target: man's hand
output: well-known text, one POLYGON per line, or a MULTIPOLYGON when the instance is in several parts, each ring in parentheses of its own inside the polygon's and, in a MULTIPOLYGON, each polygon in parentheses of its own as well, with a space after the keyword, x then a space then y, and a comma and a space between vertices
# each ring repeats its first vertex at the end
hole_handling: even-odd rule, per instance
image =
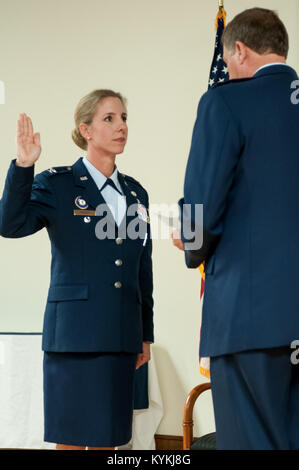
POLYGON ((180 238, 180 229, 178 228, 172 232, 171 237, 173 241, 173 245, 179 249, 180 250, 184 251, 184 246, 182 240, 180 238))
POLYGON ((143 352, 137 355, 136 370, 141 366, 149 361, 151 357, 151 349, 150 351, 151 344, 148 342, 143 342, 143 352))

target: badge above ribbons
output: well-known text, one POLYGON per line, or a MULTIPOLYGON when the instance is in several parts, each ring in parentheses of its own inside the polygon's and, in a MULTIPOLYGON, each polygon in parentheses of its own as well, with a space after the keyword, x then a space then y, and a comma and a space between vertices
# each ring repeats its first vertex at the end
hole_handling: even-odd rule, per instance
POLYGON ((142 204, 138 203, 137 214, 139 218, 145 222, 149 223, 149 217, 147 213, 147 209, 142 204))
POLYGON ((123 173, 124 182, 130 191, 130 194, 135 198, 138 205, 137 208, 137 214, 139 218, 145 222, 150 223, 150 218, 148 214, 148 212, 145 206, 142 204, 141 203, 137 196, 137 194, 134 190, 130 190, 130 187, 128 183, 125 178, 125 176, 123 173))
POLYGON ((75 200, 75 205, 80 209, 87 209, 88 205, 85 200, 80 197, 82 196, 77 196, 75 200))

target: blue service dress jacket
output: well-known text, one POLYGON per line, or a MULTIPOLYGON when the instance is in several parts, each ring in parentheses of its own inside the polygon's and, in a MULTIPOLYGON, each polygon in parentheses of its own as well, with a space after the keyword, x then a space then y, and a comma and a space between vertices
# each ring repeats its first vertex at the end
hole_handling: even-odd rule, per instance
POLYGON ((147 213, 149 204, 147 191, 134 179, 119 172, 119 181, 125 196, 129 215, 124 220, 123 225, 117 226, 111 214, 97 210, 105 201, 82 161, 82 156, 73 165, 50 168, 34 176, 34 165, 26 168, 16 166, 13 158, 9 168, 0 205, 0 233, 3 237, 16 238, 28 236, 46 227, 51 244, 52 261, 50 283, 44 316, 42 347, 43 351, 66 352, 142 352, 142 341, 154 341, 153 324, 153 301, 152 246, 149 219, 143 216, 147 213), (97 233, 97 224, 103 222, 105 217, 109 227, 110 238, 100 239, 97 233), (136 225, 136 233, 143 233, 142 238, 126 236, 129 223, 136 225), (145 209, 139 218, 129 207, 137 208, 140 203, 145 209), (145 225, 140 230, 138 222, 145 225))
MULTIPOLYGON (((186 251, 185 256, 187 267, 196 268, 205 260, 205 287, 203 304, 200 351, 202 357, 223 355, 250 349, 269 348, 287 345, 299 337, 299 149, 298 140, 299 118, 299 105, 295 105, 291 97, 294 92, 294 81, 298 80, 297 73, 291 67, 282 64, 268 66, 257 71, 252 78, 231 80, 210 89, 204 94, 199 102, 185 178, 184 198, 178 201, 184 216, 183 205, 189 205, 188 217, 192 219, 192 228, 202 229, 203 241, 201 248, 186 251), (195 204, 203 204, 202 224, 194 219, 195 204)), ((183 243, 189 242, 182 233, 183 243)))

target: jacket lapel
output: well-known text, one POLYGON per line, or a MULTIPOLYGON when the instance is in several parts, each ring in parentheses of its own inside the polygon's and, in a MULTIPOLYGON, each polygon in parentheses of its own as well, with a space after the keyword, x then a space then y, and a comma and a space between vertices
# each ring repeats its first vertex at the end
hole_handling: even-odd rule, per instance
MULTIPOLYGON (((141 227, 142 225, 142 221, 138 217, 137 208, 138 204, 143 204, 142 200, 139 200, 138 196, 135 191, 136 188, 131 186, 129 181, 125 177, 122 173, 118 173, 118 178, 124 194, 126 197, 127 206, 126 227, 126 232, 128 236, 128 226, 134 219, 138 218, 139 219, 135 221, 137 222, 133 224, 134 233, 136 229, 142 234, 144 233, 147 224, 145 224, 143 231, 141 227), (130 207, 133 205, 135 207, 130 207), (127 214, 129 210, 129 215, 127 214), (139 227, 137 226, 139 223, 139 227)), ((121 224, 120 229, 124 230, 124 220, 121 224)))
POLYGON ((123 193, 126 197, 127 211, 125 220, 124 218, 121 224, 122 226, 125 221, 126 223, 126 228, 130 222, 136 217, 136 210, 132 210, 131 206, 134 205, 134 209, 138 208, 137 207, 138 202, 137 198, 133 195, 132 194, 131 189, 125 178, 122 173, 118 173, 118 177, 123 193))

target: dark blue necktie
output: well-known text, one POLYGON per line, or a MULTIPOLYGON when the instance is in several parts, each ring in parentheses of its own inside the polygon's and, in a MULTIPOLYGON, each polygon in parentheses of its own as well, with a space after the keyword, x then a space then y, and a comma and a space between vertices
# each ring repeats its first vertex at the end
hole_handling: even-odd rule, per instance
POLYGON ((101 188, 100 191, 101 191, 108 185, 109 185, 113 188, 120 194, 122 195, 122 194, 116 186, 112 179, 108 178, 107 178, 106 182, 104 184, 101 188))

